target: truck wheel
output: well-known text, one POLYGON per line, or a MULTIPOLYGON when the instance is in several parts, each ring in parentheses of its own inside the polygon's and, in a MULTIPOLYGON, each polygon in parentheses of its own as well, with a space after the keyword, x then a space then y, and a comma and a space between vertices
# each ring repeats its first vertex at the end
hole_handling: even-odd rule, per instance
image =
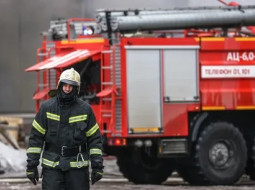
POLYGON ((117 157, 117 163, 122 174, 130 181, 136 184, 160 184, 168 178, 171 174, 172 173, 174 164, 173 161, 164 159, 158 159, 157 156, 151 156, 144 150, 146 149, 139 149, 131 151, 126 151, 122 154, 118 156, 117 157))
POLYGON ((194 177, 196 180, 189 182, 199 185, 229 185, 235 183, 241 177, 245 170, 247 158, 247 150, 244 138, 237 128, 230 124, 225 122, 218 122, 212 124, 205 128, 200 135, 196 144, 194 148, 193 161, 193 167, 194 177))

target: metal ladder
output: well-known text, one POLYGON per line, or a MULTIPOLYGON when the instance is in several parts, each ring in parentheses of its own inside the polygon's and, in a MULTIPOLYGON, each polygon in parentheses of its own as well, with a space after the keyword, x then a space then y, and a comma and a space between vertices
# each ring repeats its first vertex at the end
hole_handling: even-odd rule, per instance
POLYGON ((116 136, 120 135, 121 131, 121 106, 120 95, 118 91, 117 92, 117 88, 119 89, 121 85, 120 72, 120 54, 119 45, 115 44, 112 48, 111 50, 106 51, 102 51, 101 66, 101 92, 104 92, 104 94, 100 99, 100 110, 101 122, 102 124, 105 120, 110 119, 109 125, 106 130, 105 128, 102 133, 111 133, 111 135, 115 135, 116 136), (110 65, 104 65, 104 59, 106 55, 110 56, 110 65), (108 77, 107 79, 105 78, 108 77))
MULTIPOLYGON (((56 87, 56 78, 57 76, 56 71, 52 70, 48 70, 46 71, 42 71, 42 73, 39 72, 41 71, 37 71, 36 76, 37 74, 37 90, 35 91, 40 91, 43 89, 47 89, 45 88, 51 89, 56 87), (46 76, 47 83, 45 83, 44 79, 46 76)), ((55 43, 51 42, 47 42, 46 45, 46 47, 38 48, 37 51, 37 55, 36 60, 37 64, 55 55, 56 54, 55 49, 55 43)), ((40 106, 41 100, 36 100, 36 110, 38 110, 40 106)))

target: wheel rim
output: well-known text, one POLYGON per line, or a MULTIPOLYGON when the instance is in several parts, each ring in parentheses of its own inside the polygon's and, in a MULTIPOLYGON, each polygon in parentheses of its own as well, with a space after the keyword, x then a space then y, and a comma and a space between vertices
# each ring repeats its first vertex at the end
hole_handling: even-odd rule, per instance
POLYGON ((228 164, 229 160, 231 159, 233 155, 233 150, 232 152, 231 148, 227 142, 221 141, 222 142, 218 142, 212 145, 209 151, 209 159, 211 163, 214 167, 218 169, 222 169, 228 167, 229 167, 228 164))

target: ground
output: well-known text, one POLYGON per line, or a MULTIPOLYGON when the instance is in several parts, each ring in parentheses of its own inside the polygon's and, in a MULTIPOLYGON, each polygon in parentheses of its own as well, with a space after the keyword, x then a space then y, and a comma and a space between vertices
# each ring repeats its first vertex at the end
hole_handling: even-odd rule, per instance
MULTIPOLYGON (((247 176, 243 176, 243 178, 236 184, 232 186, 192 186, 188 184, 178 177, 177 172, 171 177, 162 185, 136 185, 128 181, 127 179, 123 178, 122 174, 118 170, 116 163, 116 159, 113 157, 109 157, 105 159, 105 174, 103 179, 99 182, 92 186, 91 185, 91 190, 131 190, 129 189, 136 190, 254 190, 255 186, 255 181, 250 181, 247 176)), ((0 175, 0 190, 41 190, 41 182, 36 186, 29 182, 28 178, 25 178, 24 173, 17 174, 11 173, 3 175, 0 175)))

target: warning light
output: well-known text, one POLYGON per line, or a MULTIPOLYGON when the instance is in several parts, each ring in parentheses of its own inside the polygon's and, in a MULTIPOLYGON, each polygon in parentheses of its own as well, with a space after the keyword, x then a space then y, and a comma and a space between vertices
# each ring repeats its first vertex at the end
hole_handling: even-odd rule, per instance
POLYGON ((93 27, 89 26, 83 26, 83 35, 88 36, 86 35, 91 35, 95 32, 94 31, 93 27))
POLYGON ((125 146, 126 144, 126 139, 120 138, 116 138, 112 139, 109 139, 108 143, 110 144, 108 145, 115 146, 125 146))
POLYGON ((114 144, 118 146, 121 145, 121 140, 119 139, 115 139, 114 142, 114 144))

